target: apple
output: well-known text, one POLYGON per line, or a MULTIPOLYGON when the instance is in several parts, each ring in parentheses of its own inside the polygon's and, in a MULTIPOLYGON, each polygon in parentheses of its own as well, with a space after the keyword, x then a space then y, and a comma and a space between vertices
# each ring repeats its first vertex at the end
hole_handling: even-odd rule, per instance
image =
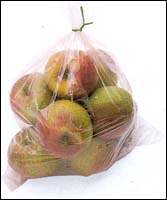
POLYGON ((55 174, 59 169, 61 165, 61 161, 53 156, 48 154, 39 144, 37 141, 36 135, 35 131, 31 128, 28 128, 21 131, 14 136, 9 146, 8 151, 8 162, 10 166, 10 167, 23 176, 29 178, 37 178, 47 176, 51 176, 55 174))
POLYGON ((10 95, 10 102, 12 110, 23 120, 27 123, 30 124, 35 124, 36 118, 40 110, 46 107, 50 102, 52 95, 52 93, 45 82, 44 79, 43 75, 40 73, 34 73, 32 74, 28 74, 22 77, 18 80, 17 80, 12 88, 10 95))
POLYGON ((106 87, 99 88, 90 96, 89 103, 89 110, 93 119, 94 123, 94 136, 97 136, 101 138, 109 140, 113 138, 118 137, 123 134, 127 134, 126 133, 129 129, 133 123, 134 121, 135 112, 133 100, 131 94, 129 93, 125 90, 116 86, 110 86, 106 87))
POLYGON ((106 52, 100 49, 96 49, 94 50, 90 50, 89 49, 88 54, 92 59, 97 69, 99 78, 96 88, 98 88, 106 86, 116 86, 118 82, 118 74, 119 70, 118 67, 115 62, 111 55, 110 55, 106 52))
POLYGON ((87 146, 91 140, 93 133, 93 128, 92 123, 90 117, 88 113, 82 106, 75 102, 68 100, 58 100, 47 107, 41 111, 37 119, 36 125, 36 129, 39 141, 39 142, 46 150, 54 155, 58 158, 67 158, 72 156, 82 150, 87 146))
POLYGON ((110 143, 105 141, 98 138, 93 138, 91 142, 87 148, 86 149, 70 159, 69 160, 69 164, 75 173, 78 175, 88 176, 105 170, 105 169, 109 167, 110 161, 111 156, 109 154, 109 150, 111 155, 111 148, 110 146, 110 150, 108 147, 108 145, 113 145, 110 143))
POLYGON ((68 52, 64 51, 58 52, 52 56, 51 57, 48 62, 45 69, 45 80, 47 83, 50 89, 59 97, 70 99, 75 99, 87 96, 94 90, 96 86, 98 81, 98 77, 97 72, 92 60, 91 60, 90 56, 87 55, 86 52, 79 50, 69 50, 68 52))

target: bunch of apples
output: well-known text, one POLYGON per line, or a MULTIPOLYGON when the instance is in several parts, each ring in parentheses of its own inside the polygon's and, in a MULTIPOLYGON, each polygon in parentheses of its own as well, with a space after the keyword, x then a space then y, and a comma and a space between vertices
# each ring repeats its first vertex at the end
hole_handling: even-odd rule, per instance
POLYGON ((11 107, 15 114, 25 123, 30 126, 22 130, 13 137, 8 150, 8 163, 17 172, 28 178, 34 178, 64 174, 75 174, 87 176, 107 169, 112 165, 119 153, 128 133, 134 117, 134 104, 131 94, 122 88, 116 85, 119 81, 117 73, 110 68, 116 65, 111 56, 99 49, 93 51, 71 50, 57 52, 49 58, 43 73, 33 73, 25 75, 15 82, 10 94, 10 99, 11 107))

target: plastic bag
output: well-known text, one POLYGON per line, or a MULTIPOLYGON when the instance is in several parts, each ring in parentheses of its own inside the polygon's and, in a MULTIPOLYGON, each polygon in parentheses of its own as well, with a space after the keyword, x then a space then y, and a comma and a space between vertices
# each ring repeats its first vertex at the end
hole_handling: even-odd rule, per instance
POLYGON ((139 125, 138 120, 137 107, 129 83, 114 57, 109 51, 105 49, 95 40, 85 34, 82 30, 85 25, 93 24, 91 22, 85 23, 83 9, 81 8, 83 23, 80 28, 73 28, 73 32, 66 36, 61 40, 40 59, 36 61, 18 78, 12 87, 10 95, 10 101, 11 107, 17 118, 21 131, 14 136, 9 146, 8 153, 8 167, 6 177, 11 188, 14 189, 30 178, 38 178, 47 176, 66 175, 78 175, 87 176, 104 171, 111 167, 116 161, 129 153, 134 148, 138 141, 137 129, 139 125))

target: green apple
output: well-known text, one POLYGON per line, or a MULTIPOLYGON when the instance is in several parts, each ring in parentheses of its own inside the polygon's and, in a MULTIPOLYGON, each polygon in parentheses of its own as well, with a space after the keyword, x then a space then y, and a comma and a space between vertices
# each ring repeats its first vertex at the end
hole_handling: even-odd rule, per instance
POLYGON ((70 161, 69 159, 69 164, 75 173, 78 175, 88 176, 93 174, 104 170, 106 166, 105 162, 106 162, 108 158, 106 157, 110 155, 107 154, 108 149, 107 148, 107 144, 105 141, 101 140, 98 138, 93 138, 92 141, 88 147, 83 151, 77 155, 72 157, 70 161))
POLYGON ((110 86, 106 87, 98 88, 91 96, 89 100, 89 110, 92 116, 94 123, 94 129, 95 135, 104 139, 111 139, 111 138, 119 136, 127 131, 130 125, 133 121, 134 115, 134 105, 132 97, 130 93, 123 89, 119 87, 115 86, 110 86))
POLYGON ((53 156, 47 153, 39 144, 37 140, 35 131, 31 128, 30 128, 23 130, 16 134, 13 138, 10 144, 8 151, 8 162, 11 167, 17 172, 21 174, 23 176, 29 178, 37 178, 47 176, 51 176, 57 173, 61 165, 61 161, 53 156))

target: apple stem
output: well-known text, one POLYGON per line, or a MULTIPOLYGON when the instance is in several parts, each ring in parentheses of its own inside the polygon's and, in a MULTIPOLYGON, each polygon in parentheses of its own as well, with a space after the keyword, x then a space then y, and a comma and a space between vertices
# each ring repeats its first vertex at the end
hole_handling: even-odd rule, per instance
POLYGON ((74 28, 71 30, 75 32, 80 31, 81 32, 84 26, 87 25, 93 24, 93 22, 89 22, 85 23, 85 20, 84 13, 82 5, 80 8, 82 16, 83 23, 82 24, 80 28, 74 28))

